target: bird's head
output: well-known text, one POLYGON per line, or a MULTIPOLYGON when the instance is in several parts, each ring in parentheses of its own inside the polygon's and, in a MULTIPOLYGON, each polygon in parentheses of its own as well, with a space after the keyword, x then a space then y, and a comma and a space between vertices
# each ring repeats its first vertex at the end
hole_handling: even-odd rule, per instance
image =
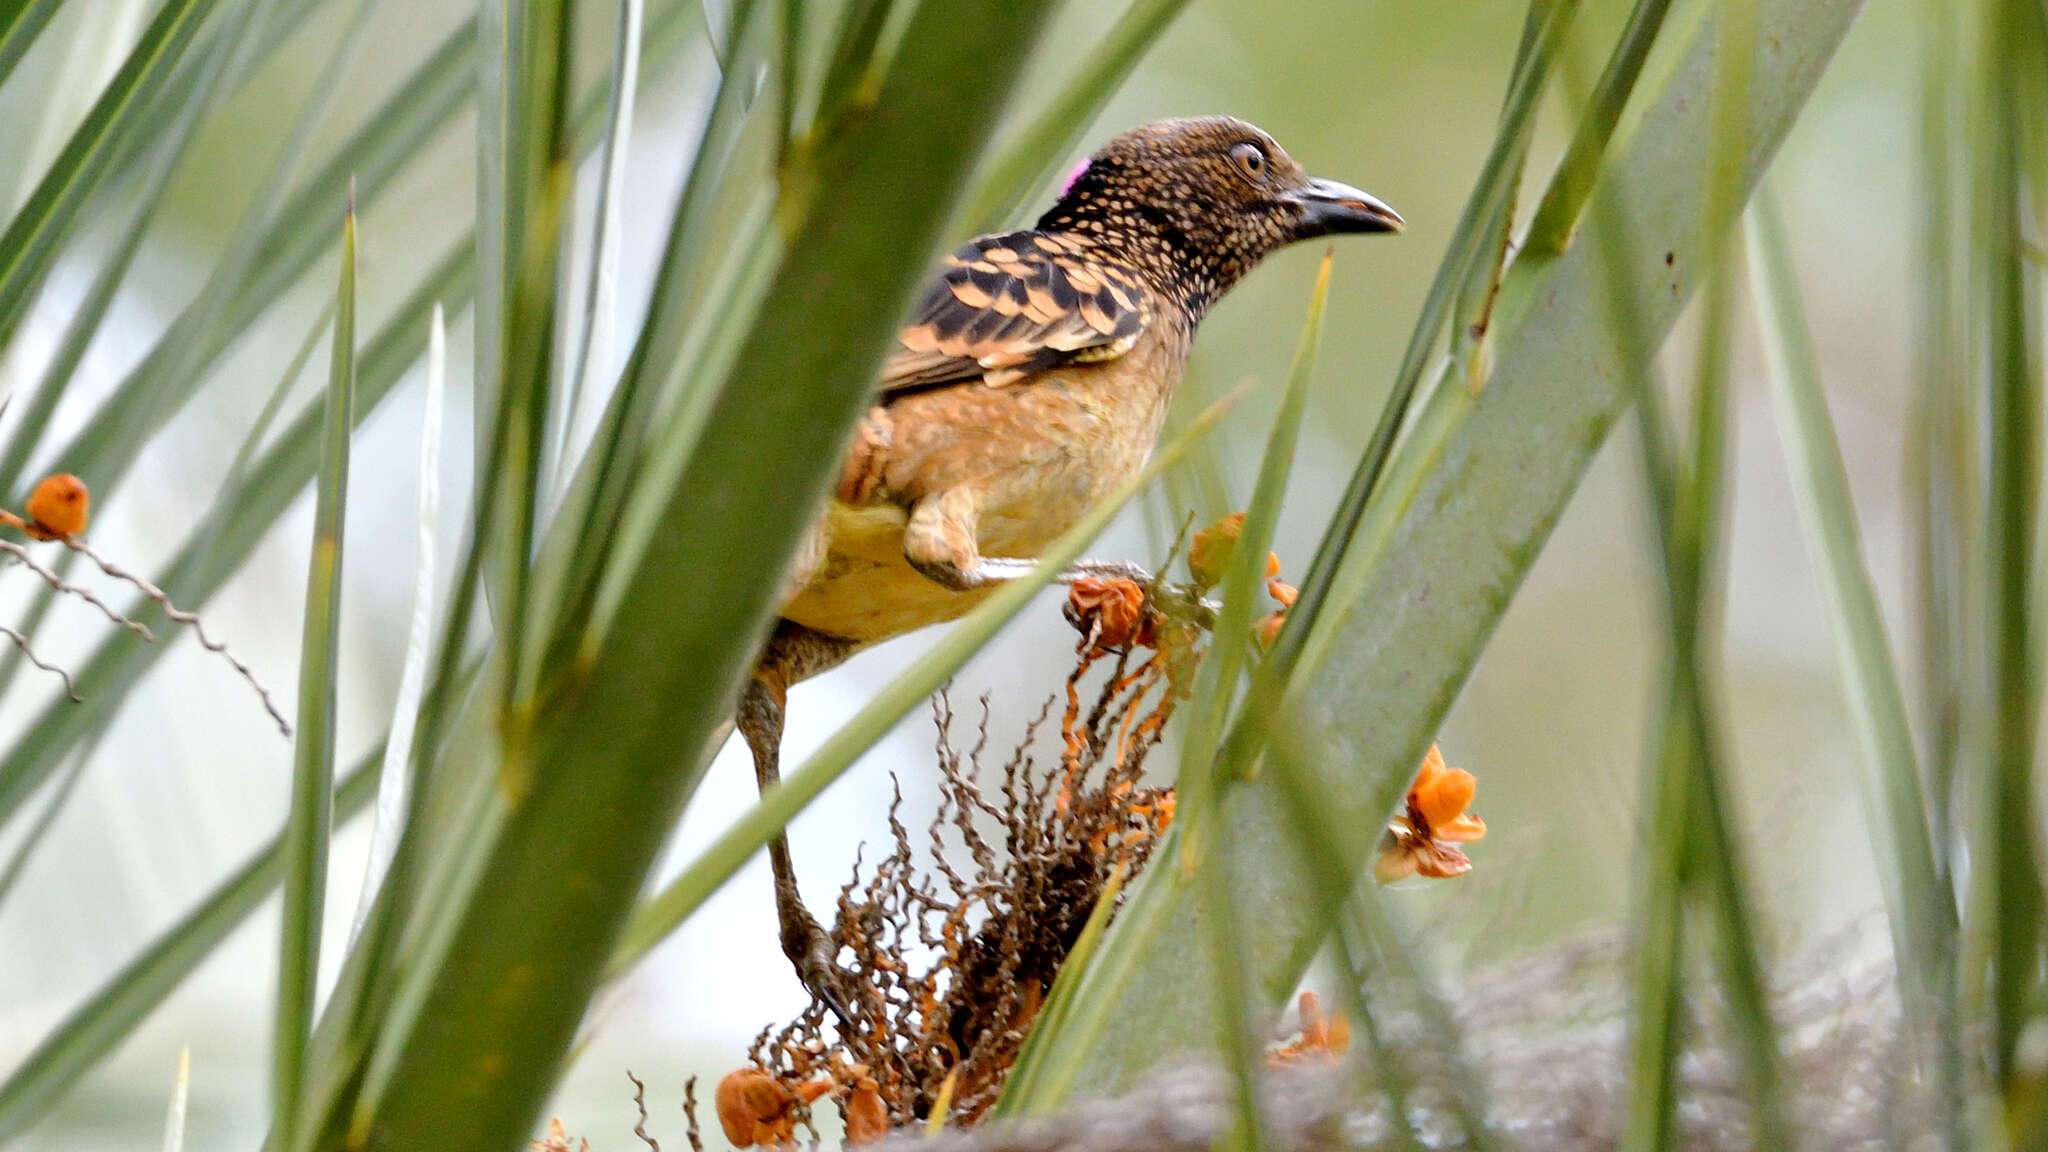
POLYGON ((1266 132, 1230 116, 1160 120, 1118 136, 1073 171, 1058 202, 1037 222, 1040 230, 1072 233, 1105 247, 1122 250, 1162 288, 1174 291, 1195 317, 1272 250, 1296 241, 1334 233, 1399 231, 1405 222, 1392 208, 1354 187, 1309 176, 1266 132))

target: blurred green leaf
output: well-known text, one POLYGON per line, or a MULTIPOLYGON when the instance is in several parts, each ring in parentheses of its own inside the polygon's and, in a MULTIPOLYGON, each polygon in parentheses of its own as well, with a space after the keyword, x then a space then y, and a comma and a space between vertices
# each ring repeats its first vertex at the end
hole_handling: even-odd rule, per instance
MULTIPOLYGON (((54 1028, 0 1085, 0 1126, 17 1135, 48 1113, 195 971, 278 886, 284 874, 285 842, 281 833, 226 878, 198 905, 120 969, 54 1028)), ((356 763, 340 780, 334 795, 335 819, 343 823, 368 805, 376 789, 381 746, 356 763)))
MULTIPOLYGON (((1335 563, 1348 589, 1307 643, 1275 722, 1271 755, 1295 756, 1315 781, 1346 860, 1361 866, 1422 752, 1607 430, 1632 396, 1633 365, 1617 362, 1618 339, 1602 283, 1595 237, 1538 270, 1510 269, 1508 285, 1528 303, 1500 329, 1494 379, 1475 403, 1462 389, 1439 389, 1419 417, 1412 439, 1429 445, 1427 471, 1384 512, 1392 524, 1368 558, 1335 563)), ((1698 283, 1702 194, 1696 174, 1709 142, 1707 112, 1712 38, 1696 38, 1611 170, 1601 193, 1625 206, 1645 255, 1629 285, 1650 334, 1661 339, 1698 283)), ((1191 896, 1157 868, 1143 878, 1103 948, 1114 952, 1127 932, 1153 931, 1115 1008, 1120 1027, 1092 1052, 1074 1054, 1090 1094, 1115 1092, 1176 1051, 1202 1047, 1214 1032, 1201 993, 1207 979, 1191 896)), ((1321 940, 1320 924, 1290 843, 1291 821, 1264 778, 1225 796, 1217 818, 1232 829, 1227 848, 1240 856, 1241 900, 1262 910, 1264 930, 1247 940, 1258 998, 1272 1005, 1292 989, 1321 940)), ((1785 135, 1859 6, 1856 0, 1804 0, 1766 6, 1759 38, 1779 48, 1761 59, 1750 101, 1750 141, 1740 185, 1746 192, 1785 135)), ((1341 560, 1348 537, 1340 525, 1328 548, 1341 560)))
POLYGON ((2042 368, 2039 295, 2024 258, 2026 119, 2039 111, 2024 101, 2025 73, 2048 47, 2040 10, 2024 0, 1999 0, 1984 17, 1986 92, 1977 170, 1978 235, 1982 237, 1983 309, 1989 353, 1986 407, 1989 486, 1983 561, 1985 626, 1990 648, 1984 697, 1991 712, 1979 799, 1985 810, 1972 858, 1981 859, 1979 907, 1989 919, 1980 936, 1990 940, 1988 963, 1992 1077, 2017 1115, 2021 1109, 2019 1090, 2025 1083, 2016 1055, 2040 976, 2044 897, 2036 860, 2034 761, 2040 697, 2031 595, 2038 548, 2042 368))
POLYGON ((620 575, 623 593, 600 642, 573 675, 538 687, 547 707, 467 724, 463 763, 435 769, 472 792, 449 807, 447 822, 407 829, 429 847, 419 921, 406 931, 416 984, 402 984, 372 1018, 331 1019, 333 1061, 318 1081, 330 1087, 318 1132, 301 1128, 292 1144, 326 1143, 351 1131, 377 1144, 448 1149, 504 1147, 524 1137, 630 911, 633 895, 700 771, 698 753, 721 725, 769 619, 781 574, 823 487, 968 166, 1047 12, 1035 7, 976 0, 918 10, 873 113, 820 144, 804 166, 807 177, 835 190, 830 208, 792 219, 791 258, 779 267, 684 470, 673 484, 636 493, 658 510, 660 529, 620 575), (395 1054, 374 1098, 357 1102, 354 1070, 386 1057, 352 1050, 347 1035, 376 1036, 376 1048, 395 1054))
POLYGON ((1956 925, 1956 908, 1937 871, 1909 717, 1893 650, 1864 557, 1859 525, 1804 312, 1780 212, 1773 198, 1764 194, 1752 212, 1749 251, 1780 431, 1835 634, 1845 691, 1867 762, 1858 776, 1880 882, 1888 904, 1901 985, 1909 1005, 1922 1014, 1934 1010, 1956 925))
POLYGON ((977 191, 956 215, 961 233, 988 233, 1014 225, 1026 206, 1042 194, 1057 165, 1084 135, 1129 74, 1186 5, 1187 0, 1132 0, 1113 27, 1103 36, 1056 98, 1011 137, 984 166, 976 183, 977 191))
MULTIPOLYGON (((474 28, 466 27, 449 38, 331 158, 270 214, 250 213, 237 230, 249 234, 250 259, 242 277, 230 278, 218 267, 200 292, 57 455, 73 471, 90 478, 99 499, 106 500, 145 440, 205 384, 204 370, 334 243, 329 230, 305 227, 307 220, 327 218, 355 184, 358 207, 367 207, 454 114, 471 90, 474 28)), ((17 436, 0 462, 0 493, 15 489, 34 442, 17 436)))
POLYGON ((22 57, 34 43, 63 0, 8 0, 0 6, 0 83, 4 83, 22 57))
POLYGON ((1270 433, 1257 481, 1222 583, 1223 602, 1214 629, 1212 646, 1199 671, 1192 703, 1193 721, 1186 737, 1176 779, 1176 819, 1182 822, 1181 854, 1175 864, 1185 870, 1194 867, 1207 834, 1208 804, 1217 787, 1218 748, 1232 704, 1236 700, 1253 627, 1252 604, 1260 594, 1298 440, 1319 349, 1334 252, 1327 248, 1311 293, 1306 319, 1288 373, 1284 394, 1270 433))
MULTIPOLYGON (((0 346, 8 345, 33 296, 106 169, 115 141, 131 130, 149 106, 148 97, 212 13, 219 0, 165 0, 114 78, 109 82, 29 198, 0 235, 0 346)), ((230 12, 231 40, 239 37, 253 7, 261 7, 263 0, 230 12)))
MULTIPOLYGON (((173 557, 154 578, 183 608, 197 608, 225 583, 316 473, 322 417, 317 408, 300 414, 237 484, 225 487, 173 557)), ((471 271, 469 238, 465 235, 439 261, 387 324, 366 343, 357 359, 357 420, 365 419, 397 383, 425 346, 427 313, 437 299, 459 308, 468 302, 471 271)), ((4 823, 48 776, 70 747, 113 717, 113 712, 52 705, 44 709, 0 761, 0 823, 4 823)), ((97 699, 120 700, 168 645, 147 645, 126 631, 109 634, 78 667, 75 679, 82 693, 97 699)), ((161 618, 153 604, 140 599, 124 610, 131 618, 153 623, 161 618)))

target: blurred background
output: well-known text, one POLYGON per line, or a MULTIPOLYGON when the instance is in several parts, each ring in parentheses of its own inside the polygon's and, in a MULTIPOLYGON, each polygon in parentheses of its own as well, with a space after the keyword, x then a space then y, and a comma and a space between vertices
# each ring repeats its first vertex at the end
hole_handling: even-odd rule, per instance
MULTIPOLYGON (((1490 139, 1525 7, 1519 0, 1434 4, 1405 0, 1196 0, 1086 134, 1087 146, 1157 116, 1226 111, 1261 124, 1312 172, 1362 186, 1404 212, 1405 236, 1341 241, 1316 391, 1276 550, 1298 577, 1375 418, 1423 293, 1490 139)), ((1624 421, 1561 522, 1440 735, 1449 762, 1476 772, 1488 834, 1466 878, 1393 894, 1430 932, 1446 971, 1499 959, 1625 913, 1635 852, 1634 797, 1658 687, 1661 638, 1635 438, 1624 421)), ((286 812, 290 749, 228 669, 183 638, 133 692, 0 913, 0 1068, 11 1068, 65 1012, 270 836, 286 812)), ((1848 771, 1857 755, 1754 344, 1741 341, 1723 694, 1749 852, 1771 942, 1781 956, 1868 922, 1879 898, 1848 771)), ((1768 179, 1785 208, 1872 564, 1894 637, 1908 637, 1900 469, 1908 372, 1913 134, 1914 6, 1872 0, 1768 179)), ((646 1079, 655 1135, 680 1141, 683 1080, 729 1071, 762 1026, 789 1018, 804 1000, 776 946, 766 864, 756 862, 603 1002, 553 1111, 601 1152, 635 1147, 628 1068, 646 1079)), ((31 1138, 43 1150, 153 1147, 180 1046, 192 1048, 192 1146, 248 1149, 263 1135, 275 905, 254 919, 31 1138)), ((338 10, 309 21, 203 130, 109 324, 55 418, 62 441, 197 287, 345 20, 338 10)), ((389 722, 412 599, 421 381, 409 377, 368 420, 356 444, 344 604, 341 762, 359 757, 389 722)), ((328 297, 331 267, 324 257, 281 310, 221 363, 206 401, 176 413, 93 523, 93 541, 130 568, 153 570, 205 511, 252 417, 328 297)), ((55 26, 0 98, 0 198, 16 204, 141 29, 146 3, 66 6, 58 21, 109 21, 118 34, 96 43, 55 26)), ((476 177, 467 109, 361 219, 364 307, 374 325, 410 290, 412 270, 468 227, 476 177)), ((910 824, 931 806, 930 718, 915 715, 792 828, 797 864, 814 899, 830 900, 863 842, 882 835, 891 772, 901 779, 910 824)), ((698 46, 680 65, 643 76, 626 192, 622 313, 636 314, 711 70, 698 46)), ((1182 412, 1247 376, 1278 386, 1293 348, 1319 248, 1281 253, 1216 308, 1200 335, 1182 412)), ((289 707, 294 685, 311 491, 204 614, 289 707)), ((1242 404, 1213 443, 1220 486, 1188 472, 1127 512, 1096 553, 1156 563, 1184 510, 1207 520, 1247 497, 1278 387, 1242 404)), ((1070 667, 1072 637, 1049 594, 967 668, 952 688, 956 707, 992 693, 994 746, 1007 747, 1070 667)), ((318 142, 339 140, 470 13, 460 0, 380 4, 318 142)), ((786 763, 794 763, 934 638, 924 634, 884 646, 794 693, 786 763)), ((468 488, 468 316, 453 316, 441 540, 457 541, 468 488)), ((0 377, 10 392, 33 382, 93 271, 61 265, 0 377)), ((754 799, 743 751, 727 749, 670 849, 670 873, 754 799)), ((1071 4, 1042 45, 1036 73, 1049 88, 1114 15, 1071 4)), ((329 940, 343 940, 362 885, 365 821, 341 830, 331 880, 329 940)), ((41 636, 44 655, 63 664, 97 644, 106 626, 81 604, 61 602, 41 636)), ((1585 75, 1593 75, 1627 5, 1588 0, 1573 31, 1585 75)), ((48 681, 20 679, 0 704, 0 739, 12 739, 53 694, 48 681)), ((1538 181, 1562 148, 1565 117, 1551 106, 1529 170, 1538 181)), ((589 4, 588 75, 609 51, 610 5, 589 4)), ((34 581, 0 572, 0 623, 19 618, 34 581)), ((1666 355, 1681 378, 1692 338, 1682 324, 1666 355)))

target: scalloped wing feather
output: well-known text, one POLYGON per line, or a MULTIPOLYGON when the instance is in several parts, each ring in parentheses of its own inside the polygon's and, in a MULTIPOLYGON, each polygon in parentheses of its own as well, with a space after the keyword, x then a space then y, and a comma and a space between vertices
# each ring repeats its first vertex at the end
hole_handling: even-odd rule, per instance
POLYGON ((927 290, 914 321, 899 333, 897 351, 887 360, 880 386, 884 395, 975 380, 1001 387, 1062 363, 1105 361, 1127 353, 1152 320, 1152 298, 1133 273, 1100 259, 1081 242, 1063 236, 1027 231, 977 238, 955 252, 927 290))

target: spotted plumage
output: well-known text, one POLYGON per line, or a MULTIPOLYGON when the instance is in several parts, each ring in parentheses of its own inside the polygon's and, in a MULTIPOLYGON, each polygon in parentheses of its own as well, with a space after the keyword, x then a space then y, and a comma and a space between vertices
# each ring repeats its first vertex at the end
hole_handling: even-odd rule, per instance
MULTIPOLYGON (((875 400, 848 448, 834 499, 800 553, 778 624, 743 698, 739 718, 764 788, 775 780, 786 688, 872 643, 964 614, 1141 466, 1152 449, 1200 322, 1210 306, 1270 251, 1297 240, 1336 232, 1398 231, 1400 216, 1358 189, 1310 177, 1261 129, 1228 117, 1159 121, 1117 137, 1075 171, 1055 204, 1028 230, 977 238, 951 254, 923 292, 883 369, 875 400)), ((779 837, 770 845, 785 950, 812 991, 833 1005, 836 969, 823 936, 798 899, 786 844, 779 837)))

